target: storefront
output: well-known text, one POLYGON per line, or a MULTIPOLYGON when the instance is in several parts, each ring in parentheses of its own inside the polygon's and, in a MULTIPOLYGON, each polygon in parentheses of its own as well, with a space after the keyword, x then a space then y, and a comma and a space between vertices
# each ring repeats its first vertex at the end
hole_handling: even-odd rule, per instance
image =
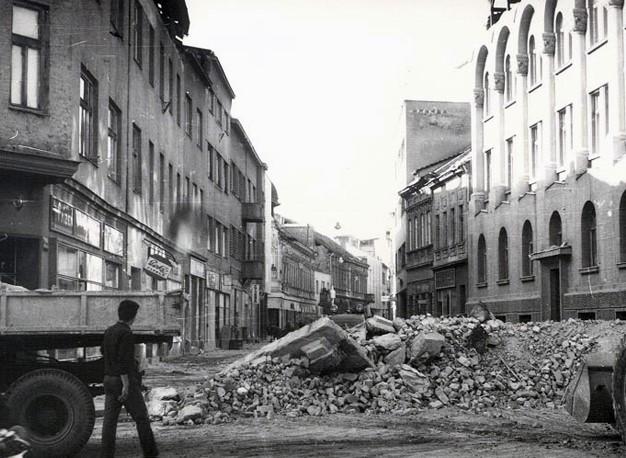
POLYGON ((453 316, 465 313, 467 274, 467 268, 465 263, 445 267, 438 270, 434 270, 436 298, 434 314, 437 316, 453 316))

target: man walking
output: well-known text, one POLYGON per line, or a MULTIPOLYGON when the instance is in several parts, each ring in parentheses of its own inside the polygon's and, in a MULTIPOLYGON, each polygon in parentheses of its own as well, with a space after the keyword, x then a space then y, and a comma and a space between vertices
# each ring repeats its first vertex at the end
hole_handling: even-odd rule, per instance
POLYGON ((102 433, 102 458, 114 457, 117 425, 120 410, 123 405, 135 421, 144 457, 158 457, 158 452, 150 424, 146 406, 141 391, 141 382, 134 354, 134 339, 131 328, 139 308, 139 304, 131 300, 124 300, 119 304, 118 311, 119 321, 105 331, 102 347, 104 362, 104 374, 105 408, 102 433))

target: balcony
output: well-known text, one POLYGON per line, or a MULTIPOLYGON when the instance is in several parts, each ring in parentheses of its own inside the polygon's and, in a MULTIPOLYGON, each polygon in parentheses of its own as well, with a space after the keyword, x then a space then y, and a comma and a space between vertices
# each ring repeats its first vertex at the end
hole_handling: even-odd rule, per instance
POLYGON ((242 270, 242 276, 244 280, 264 280, 264 263, 260 260, 247 260, 243 261, 242 270))
POLYGON ((247 202, 242 204, 242 218, 244 223, 248 222, 257 223, 262 223, 264 220, 264 206, 260 203, 247 202))

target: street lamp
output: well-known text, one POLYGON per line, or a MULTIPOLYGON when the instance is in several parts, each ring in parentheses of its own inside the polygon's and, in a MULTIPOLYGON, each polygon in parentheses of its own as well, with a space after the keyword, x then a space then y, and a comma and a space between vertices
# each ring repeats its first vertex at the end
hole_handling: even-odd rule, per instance
MULTIPOLYGON (((331 306, 331 312, 336 312, 338 307, 334 303, 336 296, 336 292, 334 287, 334 283, 333 268, 332 259, 337 255, 333 251, 329 256, 329 268, 331 280, 330 292, 331 306)), ((340 255, 337 259, 338 264, 343 264, 343 259, 340 255)))

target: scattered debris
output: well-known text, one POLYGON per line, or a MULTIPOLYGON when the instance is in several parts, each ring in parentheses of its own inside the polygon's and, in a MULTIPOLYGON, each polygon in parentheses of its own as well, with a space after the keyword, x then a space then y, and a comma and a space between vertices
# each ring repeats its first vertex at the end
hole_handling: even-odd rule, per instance
POLYGON ((236 362, 212 379, 179 393, 166 389, 152 390, 148 397, 150 414, 168 424, 222 423, 240 417, 272 417, 277 414, 293 417, 305 415, 317 416, 342 412, 384 413, 409 413, 420 409, 453 406, 478 412, 491 407, 560 407, 565 389, 580 365, 583 357, 594 348, 595 340, 584 333, 587 322, 577 320, 524 324, 504 323, 483 313, 482 320, 473 317, 437 318, 427 315, 392 322, 376 316, 346 332, 326 317, 291 333, 236 362), (469 345, 473 336, 480 335, 481 343, 478 349, 469 345))

